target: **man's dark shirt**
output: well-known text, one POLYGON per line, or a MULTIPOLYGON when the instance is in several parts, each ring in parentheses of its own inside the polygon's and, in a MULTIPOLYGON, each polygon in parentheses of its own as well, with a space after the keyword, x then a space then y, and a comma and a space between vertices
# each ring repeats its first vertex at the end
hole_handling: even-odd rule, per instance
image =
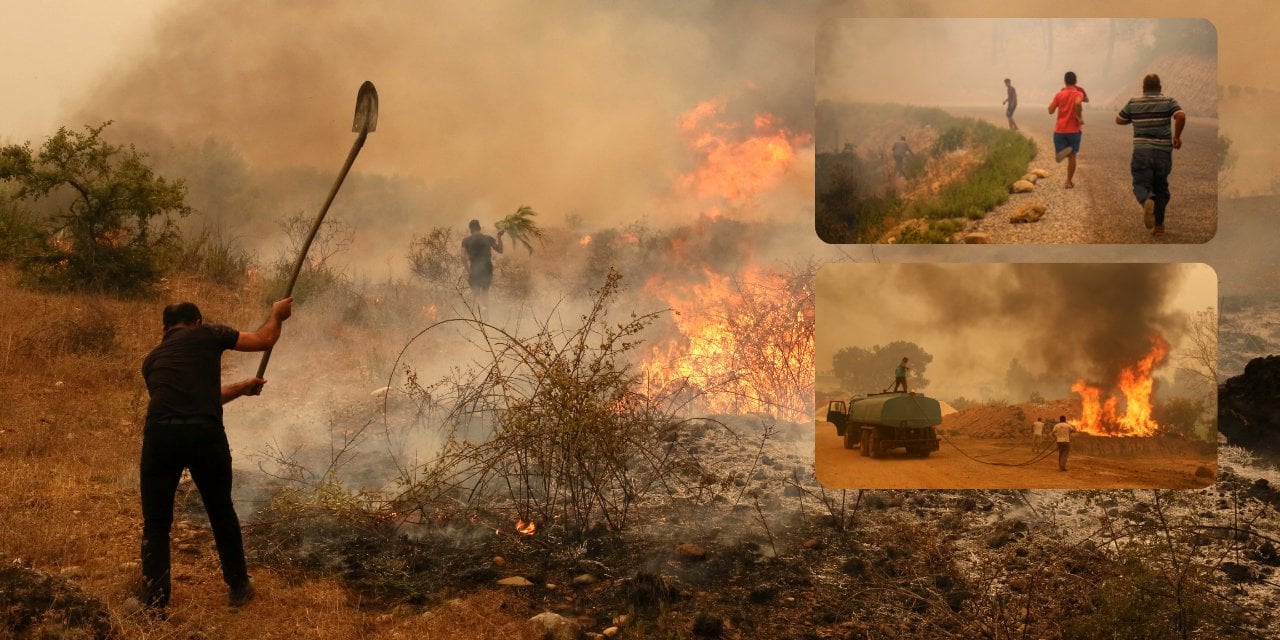
POLYGON ((467 255, 472 269, 483 268, 492 269, 492 250, 496 245, 496 241, 493 237, 486 234, 475 234, 463 238, 462 246, 467 255))
POLYGON ((222 417, 221 388, 221 356, 223 351, 234 348, 240 333, 227 326, 202 324, 194 327, 170 329, 164 336, 162 342, 149 353, 143 361, 142 370, 150 395, 147 417, 148 423, 176 420, 207 419, 220 425, 222 417))

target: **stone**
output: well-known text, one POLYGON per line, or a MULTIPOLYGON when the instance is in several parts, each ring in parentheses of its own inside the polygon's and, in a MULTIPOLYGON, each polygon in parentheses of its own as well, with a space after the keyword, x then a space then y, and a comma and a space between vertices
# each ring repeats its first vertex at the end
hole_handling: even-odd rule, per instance
POLYGON ((505 566, 508 562, 501 556, 495 556, 493 560, 493 565, 500 567, 505 566))
POLYGON ((602 635, 606 637, 613 637, 617 635, 620 631, 619 627, 615 626, 610 626, 602 631, 602 635))
POLYGON ((585 573, 574 577, 571 582, 573 586, 578 587, 591 585, 596 583, 598 580, 593 574, 585 573))
POLYGON ((533 586, 533 583, 527 579, 521 576, 514 576, 512 577, 504 578, 497 581, 497 584, 504 586, 521 587, 529 587, 533 586))
POLYGON ((1010 217, 1010 222, 1014 223, 1027 222, 1037 222, 1046 212, 1046 207, 1042 204, 1038 202, 1029 202, 1020 206, 1010 217))
POLYGON ((990 244, 990 234, 983 232, 972 232, 964 235, 962 240, 966 244, 990 244))
POLYGON ((1046 178, 1051 175, 1049 171, 1041 168, 1036 168, 1038 169, 1033 169, 1029 172, 1041 178, 1046 178))
POLYGON ((1011 191, 1014 193, 1026 193, 1034 190, 1034 186, 1032 183, 1025 180, 1018 180, 1012 184, 1011 191))
POLYGON ((804 541, 801 546, 805 549, 810 550, 814 550, 822 548, 822 542, 815 538, 811 538, 804 541))
POLYGON ((542 632, 544 640, 575 640, 582 635, 581 628, 576 621, 549 611, 534 616, 529 619, 530 625, 542 632))

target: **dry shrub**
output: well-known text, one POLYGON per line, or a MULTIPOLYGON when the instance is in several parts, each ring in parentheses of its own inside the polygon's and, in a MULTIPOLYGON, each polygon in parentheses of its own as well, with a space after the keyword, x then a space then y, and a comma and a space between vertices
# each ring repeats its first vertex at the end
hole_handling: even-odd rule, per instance
POLYGON ((479 320, 472 320, 488 363, 428 386, 421 385, 411 371, 408 386, 423 407, 421 415, 431 419, 440 407, 448 441, 436 460, 415 470, 407 491, 400 498, 402 512, 417 511, 425 517, 447 502, 489 511, 500 500, 509 500, 520 520, 559 524, 567 537, 577 537, 601 523, 614 532, 626 528, 635 507, 657 494, 679 490, 677 469, 688 460, 678 438, 685 423, 675 418, 665 399, 637 394, 638 376, 621 357, 639 345, 636 337, 655 315, 630 316, 625 322, 610 325, 606 310, 618 291, 620 275, 612 270, 578 325, 556 330, 545 324, 532 337, 520 338, 479 320), (477 443, 459 434, 479 423, 488 427, 487 437, 477 443))

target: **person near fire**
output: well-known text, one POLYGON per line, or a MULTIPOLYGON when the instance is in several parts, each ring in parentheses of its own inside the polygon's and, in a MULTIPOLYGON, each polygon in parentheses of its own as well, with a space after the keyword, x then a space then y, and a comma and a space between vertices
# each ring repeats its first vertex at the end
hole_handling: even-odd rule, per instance
POLYGON ((905 136, 900 136, 899 141, 895 142, 891 149, 895 164, 895 175, 901 175, 905 177, 904 164, 906 157, 913 154, 909 144, 906 140, 905 136))
POLYGON ((1014 117, 1014 113, 1017 107, 1017 94, 1016 90, 1011 83, 1011 79, 1005 77, 1004 82, 1007 89, 1007 98, 1001 103, 1007 105, 1006 115, 1010 130, 1018 130, 1014 117))
POLYGON ((163 339, 143 360, 141 371, 150 396, 144 427, 140 465, 140 489, 143 519, 141 562, 143 577, 138 595, 147 608, 163 612, 171 597, 170 538, 176 489, 184 470, 188 470, 208 514, 231 607, 241 606, 256 596, 246 565, 240 526, 231 497, 232 479, 231 452, 224 428, 222 405, 240 397, 260 395, 266 380, 255 376, 223 386, 221 379, 221 357, 225 350, 253 352, 269 350, 280 338, 282 323, 291 316, 293 298, 284 298, 272 304, 270 316, 255 332, 243 332, 220 324, 204 324, 200 309, 191 301, 168 305, 162 313, 163 339))
POLYGON ((908 366, 908 358, 905 356, 895 370, 895 381, 893 391, 896 392, 900 390, 903 392, 908 392, 907 381, 907 372, 912 368, 908 366))
POLYGON ((1038 417, 1032 424, 1032 443, 1033 451, 1039 449, 1043 439, 1045 423, 1042 417, 1038 417))
POLYGON ((1064 74, 1064 87, 1056 94, 1048 106, 1048 114, 1057 113, 1053 136, 1057 162, 1068 159, 1068 170, 1064 188, 1074 188, 1073 180, 1082 137, 1083 113, 1083 104, 1089 101, 1087 94, 1082 87, 1077 86, 1077 77, 1074 72, 1069 71, 1064 74))
POLYGON ((492 282, 493 274, 492 252, 503 253, 503 244, 502 240, 505 230, 500 229, 496 237, 485 234, 481 231, 481 223, 477 220, 471 220, 469 224, 469 235, 462 240, 462 248, 463 258, 468 270, 468 282, 478 307, 483 309, 487 303, 488 292, 492 282))
POLYGON ((1067 461, 1069 454, 1071 435, 1075 431, 1075 427, 1069 423, 1065 415, 1060 417, 1058 423, 1053 427, 1052 432, 1057 444, 1058 452, 1058 463, 1060 471, 1067 471, 1067 461))
POLYGON ((1157 74, 1150 74, 1144 77, 1142 87, 1143 95, 1129 100, 1116 117, 1116 123, 1120 125, 1132 124, 1134 137, 1131 164, 1133 192, 1143 210, 1144 225, 1155 235, 1162 235, 1165 230, 1165 213, 1170 197, 1168 178, 1172 168, 1172 151, 1181 148, 1181 134, 1185 125, 1185 114, 1176 100, 1162 94, 1161 80, 1157 74))

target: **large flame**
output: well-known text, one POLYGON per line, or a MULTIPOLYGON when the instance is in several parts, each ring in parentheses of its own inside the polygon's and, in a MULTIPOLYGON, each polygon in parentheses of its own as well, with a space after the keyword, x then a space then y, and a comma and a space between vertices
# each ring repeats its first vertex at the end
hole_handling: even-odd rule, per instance
POLYGON ((1156 335, 1151 338, 1151 350, 1135 364, 1122 370, 1115 384, 1115 388, 1125 400, 1123 414, 1119 413, 1119 398, 1113 393, 1103 399, 1101 388, 1088 384, 1083 380, 1078 380, 1070 389, 1081 396, 1082 408, 1079 429, 1091 434, 1117 436, 1147 436, 1155 433, 1160 426, 1152 419, 1151 397, 1154 387, 1152 371, 1167 356, 1168 344, 1163 337, 1156 335))
POLYGON ((809 414, 813 396, 813 340, 812 282, 782 274, 746 269, 733 278, 705 270, 705 283, 681 286, 653 278, 646 287, 671 305, 680 335, 653 349, 642 367, 650 392, 683 388, 698 394, 696 405, 716 413, 760 412, 798 422, 809 414))
MULTIPOLYGON (((679 188, 700 200, 720 200, 731 206, 738 207, 748 202, 756 195, 779 185, 796 160, 796 147, 807 143, 810 136, 793 132, 779 125, 773 115, 766 113, 755 114, 749 134, 741 124, 720 120, 726 108, 726 101, 721 98, 701 102, 683 116, 680 127, 690 146, 701 159, 699 166, 679 179, 679 188)), ((721 214, 720 206, 710 205, 703 212, 713 217, 721 214)))

